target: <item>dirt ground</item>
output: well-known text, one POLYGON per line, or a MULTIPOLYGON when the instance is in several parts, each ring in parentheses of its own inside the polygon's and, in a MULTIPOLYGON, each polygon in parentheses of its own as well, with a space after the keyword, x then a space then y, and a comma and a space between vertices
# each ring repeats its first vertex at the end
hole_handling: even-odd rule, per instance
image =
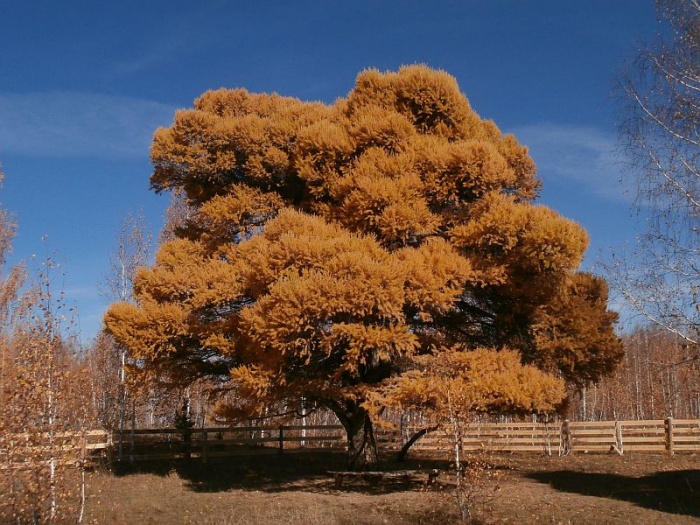
MULTIPOLYGON (((202 464, 199 460, 140 464, 133 468, 98 470, 90 474, 85 522, 100 524, 222 524, 282 524, 286 525, 319 524, 360 525, 388 524, 444 524, 459 522, 452 474, 442 473, 434 486, 426 486, 423 474, 412 479, 373 483, 365 481, 344 482, 342 488, 336 488, 328 470, 344 470, 344 455, 338 452, 286 453, 281 456, 273 452, 253 454, 202 464)), ((700 456, 636 455, 573 455, 566 457, 549 457, 541 455, 496 455, 483 459, 485 468, 476 470, 480 477, 467 492, 476 524, 520 524, 537 523, 560 524, 700 524, 700 456)), ((412 457, 406 464, 384 459, 379 467, 384 470, 448 468, 448 463, 440 458, 412 457)))

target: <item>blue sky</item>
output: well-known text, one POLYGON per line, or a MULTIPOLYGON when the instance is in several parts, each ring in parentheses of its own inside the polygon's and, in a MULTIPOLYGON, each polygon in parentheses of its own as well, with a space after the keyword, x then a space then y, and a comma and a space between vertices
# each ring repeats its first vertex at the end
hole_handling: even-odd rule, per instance
POLYGON ((148 152, 153 130, 171 123, 175 109, 189 106, 206 89, 237 87, 330 102, 349 93, 357 73, 369 67, 392 71, 405 64, 424 63, 454 74, 475 110, 529 145, 545 187, 541 201, 588 229, 592 242, 583 268, 592 269, 597 258, 634 241, 638 226, 629 209, 631 198, 620 183, 622 165, 615 154, 615 106, 611 93, 616 73, 642 40, 651 38, 657 27, 652 0, 629 0, 572 2, 557 0, 494 0, 416 1, 412 0, 294 1, 275 0, 251 2, 221 0, 122 2, 0 0, 0 162, 5 175, 0 202, 18 218, 19 230, 11 262, 49 255, 62 264, 58 274, 69 304, 77 306, 82 340, 87 341, 97 333, 106 302, 97 289, 107 270, 119 223, 127 213, 142 209, 155 233, 161 228, 169 196, 158 196, 149 190, 150 169, 148 152))

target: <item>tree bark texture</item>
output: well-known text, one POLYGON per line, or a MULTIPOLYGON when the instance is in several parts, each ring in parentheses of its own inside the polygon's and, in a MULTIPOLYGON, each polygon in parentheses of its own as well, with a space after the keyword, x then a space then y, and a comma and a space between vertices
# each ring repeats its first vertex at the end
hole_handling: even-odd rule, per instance
POLYGON ((342 424, 347 434, 348 458, 348 469, 356 471, 369 470, 376 467, 377 463, 377 450, 375 437, 372 422, 367 411, 356 403, 346 403, 342 406, 336 405, 332 409, 342 424))

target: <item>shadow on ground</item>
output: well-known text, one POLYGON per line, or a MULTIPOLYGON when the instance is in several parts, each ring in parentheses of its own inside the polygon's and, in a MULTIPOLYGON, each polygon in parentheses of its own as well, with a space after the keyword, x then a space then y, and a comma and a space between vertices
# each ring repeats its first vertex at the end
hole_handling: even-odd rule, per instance
POLYGON ((655 473, 640 477, 631 477, 614 474, 563 471, 528 473, 526 477, 540 482, 547 483, 553 488, 560 491, 630 502, 644 508, 696 517, 700 517, 700 470, 684 470, 655 473))
MULTIPOLYGON (((309 451, 305 452, 266 453, 251 453, 234 457, 214 458, 205 463, 198 459, 167 461, 142 461, 135 464, 116 464, 113 468, 114 475, 123 476, 145 473, 165 476, 175 472, 194 492, 216 492, 236 489, 275 492, 293 491, 297 490, 326 492, 333 490, 374 494, 421 489, 428 475, 413 476, 409 481, 399 479, 372 483, 365 481, 345 481, 339 490, 334 487, 334 478, 327 472, 347 469, 347 454, 337 451, 309 451)), ((400 462, 391 457, 380 459, 378 470, 384 471, 445 468, 446 462, 425 459, 400 462)))

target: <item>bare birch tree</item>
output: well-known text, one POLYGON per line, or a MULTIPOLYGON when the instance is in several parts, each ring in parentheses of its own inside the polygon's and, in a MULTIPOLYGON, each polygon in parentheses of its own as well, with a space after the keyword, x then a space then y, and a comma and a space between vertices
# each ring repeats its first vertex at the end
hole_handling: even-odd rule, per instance
POLYGON ((586 420, 629 420, 662 419, 669 416, 682 419, 700 418, 700 363, 689 350, 690 345, 683 339, 659 327, 652 326, 638 328, 622 337, 626 352, 624 359, 612 376, 604 378, 598 383, 571 397, 571 413, 586 420), (588 405, 587 414, 583 414, 583 404, 588 405))
MULTIPOLYGON (((85 478, 81 469, 74 469, 84 458, 84 432, 90 420, 84 374, 66 335, 72 317, 60 294, 53 295, 51 274, 57 267, 51 258, 42 261, 35 278, 26 287, 24 266, 12 266, 0 279, 0 523, 54 523, 81 522, 85 497, 85 478)), ((0 209, 0 259, 3 263, 10 249, 15 227, 8 213, 0 209)))
POLYGON ((637 189, 635 207, 646 222, 646 231, 638 240, 634 253, 614 259, 608 268, 611 282, 633 307, 650 321, 685 339, 694 353, 698 350, 700 324, 700 2, 696 0, 655 0, 660 29, 655 41, 643 47, 620 80, 621 106, 620 136, 631 163, 628 173, 637 189))
POLYGON ((153 249, 153 237, 147 227, 144 214, 140 211, 135 213, 131 212, 124 217, 117 232, 115 240, 115 247, 109 259, 110 264, 108 273, 104 277, 104 286, 101 293, 110 300, 132 302, 133 281, 138 269, 146 266, 153 249))
MULTIPOLYGON (((143 212, 129 213, 124 217, 116 234, 114 250, 110 256, 109 270, 104 277, 103 295, 112 301, 133 302, 133 282, 138 269, 146 266, 153 249, 153 236, 147 227, 143 212)), ((102 363, 106 371, 118 372, 116 376, 112 373, 110 377, 103 377, 99 390, 105 393, 116 393, 116 395, 106 395, 108 399, 116 399, 116 407, 105 404, 101 420, 107 423, 115 421, 119 434, 118 455, 120 462, 123 458, 123 440, 127 416, 127 407, 130 400, 133 421, 136 408, 133 394, 128 387, 127 376, 128 353, 126 348, 117 344, 109 335, 101 334, 93 348, 94 354, 93 359, 102 363), (116 408, 116 418, 110 412, 116 408)))
POLYGON ((158 241, 160 245, 177 238, 179 234, 184 234, 187 230, 187 224, 195 215, 196 209, 188 203, 185 193, 179 190, 172 191, 170 204, 166 211, 166 221, 164 226, 159 235, 158 241))

